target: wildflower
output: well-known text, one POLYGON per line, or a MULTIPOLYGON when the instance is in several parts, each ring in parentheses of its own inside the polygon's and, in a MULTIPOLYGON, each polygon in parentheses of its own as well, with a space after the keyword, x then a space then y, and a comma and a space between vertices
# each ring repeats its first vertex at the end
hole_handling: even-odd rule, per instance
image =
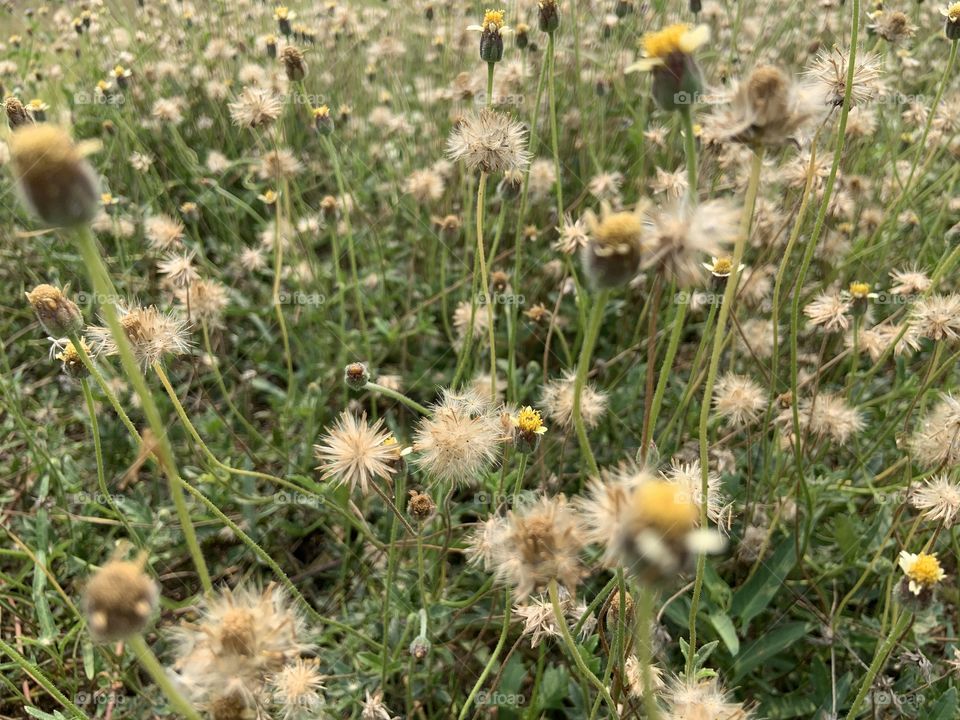
POLYGON ((901 551, 899 556, 898 563, 906 578, 909 591, 918 596, 925 591, 929 591, 938 583, 944 579, 946 575, 939 562, 935 553, 931 554, 923 552, 917 554, 901 551))
POLYGON ((172 254, 157 263, 158 272, 166 277, 169 282, 176 288, 183 288, 188 286, 200 277, 193 265, 194 250, 187 254, 172 254))
MULTIPOLYGON (((562 378, 550 381, 544 386, 540 404, 544 409, 546 415, 556 422, 562 427, 568 430, 573 428, 574 374, 567 371, 562 378)), ((583 388, 581 399, 581 414, 586 428, 592 428, 596 426, 607 407, 607 394, 597 390, 592 384, 586 383, 583 388)))
MULTIPOLYGON (((689 496, 698 508, 702 508, 703 503, 702 478, 700 462, 696 460, 690 463, 684 463, 672 458, 670 469, 661 475, 689 496)), ((716 524, 721 531, 729 532, 732 516, 732 505, 728 501, 723 491, 721 478, 718 474, 711 471, 708 475, 708 489, 706 503, 706 513, 709 520, 716 524)))
POLYGON ((314 446, 315 453, 321 464, 317 469, 322 470, 322 479, 336 478, 338 484, 349 484, 351 492, 358 487, 365 495, 370 489, 370 483, 376 480, 387 480, 395 473, 400 455, 399 448, 391 433, 382 430, 383 418, 379 419, 372 425, 368 424, 365 412, 360 419, 348 411, 344 411, 333 428, 322 440, 323 444, 314 446))
POLYGON ((713 402, 718 415, 731 423, 734 427, 741 428, 758 421, 761 411, 767 407, 767 399, 765 391, 753 380, 747 376, 728 373, 719 378, 715 384, 713 402))
POLYGON ((424 205, 441 199, 443 195, 445 186, 443 177, 431 168, 413 172, 406 180, 404 186, 405 192, 409 193, 416 201, 424 205))
POLYGON ((92 577, 85 588, 83 604, 92 636, 99 642, 111 642, 124 639, 143 631, 157 607, 159 592, 155 583, 144 571, 146 557, 142 556, 135 561, 112 560, 99 569, 92 577))
POLYGON ((365 363, 355 362, 347 365, 344 371, 344 381, 347 386, 356 391, 363 390, 370 380, 370 372, 365 363))
POLYGON ((469 330, 472 321, 474 339, 482 337, 486 334, 490 316, 488 305, 484 305, 474 308, 469 301, 460 301, 454 311, 453 322, 457 335, 458 344, 464 340, 469 330))
POLYGON ((529 505, 509 512, 502 532, 492 550, 491 564, 498 581, 514 586, 520 599, 526 598, 533 591, 555 581, 571 590, 575 588, 583 573, 579 560, 583 540, 577 516, 562 494, 552 498, 541 497, 529 505))
POLYGON ((651 583, 673 578, 693 553, 718 550, 722 540, 715 531, 698 527, 700 513, 689 489, 679 482, 655 477, 646 470, 627 465, 611 470, 603 470, 601 479, 592 479, 587 496, 577 500, 585 528, 585 540, 604 547, 603 562, 608 567, 625 567, 651 583))
POLYGON ((303 80, 307 73, 307 66, 302 52, 292 45, 286 45, 281 53, 280 58, 285 70, 288 79, 292 82, 298 82, 303 80))
POLYGON ((25 294, 27 299, 36 314, 38 319, 45 331, 54 336, 74 336, 83 329, 83 319, 80 311, 76 304, 68 298, 64 292, 58 288, 47 284, 41 284, 25 294))
POLYGON ((557 228, 558 236, 557 240, 552 244, 554 249, 567 255, 571 255, 579 251, 589 243, 589 236, 587 231, 585 218, 580 218, 574 222, 569 216, 565 216, 563 220, 563 224, 557 228))
POLYGON ((644 679, 644 669, 636 655, 629 655, 625 661, 624 672, 626 683, 631 695, 636 698, 642 698, 649 692, 656 694, 662 692, 666 685, 663 679, 663 672, 654 665, 648 665, 647 670, 649 674, 649 688, 644 679))
POLYGON ((890 292, 899 295, 907 295, 920 294, 925 292, 931 287, 931 281, 927 274, 914 266, 901 270, 894 270, 889 273, 890 277, 896 284, 890 288, 890 292))
POLYGON ((778 145, 786 142, 813 118, 814 110, 809 91, 798 87, 784 71, 774 66, 765 65, 755 68, 746 79, 737 86, 729 111, 715 117, 719 137, 756 145, 778 145))
POLYGON ((867 26, 869 32, 878 36, 892 44, 897 43, 914 36, 917 29, 910 21, 908 16, 901 11, 888 12, 880 10, 872 16, 873 22, 867 26))
POLYGON ((705 679, 687 678, 675 678, 668 685, 663 695, 667 708, 666 720, 749 720, 752 714, 740 703, 729 701, 727 692, 722 688, 718 679, 714 677, 705 679))
POLYGON ((10 136, 9 146, 15 178, 22 197, 31 210, 41 221, 52 226, 76 226, 87 222, 95 216, 99 206, 98 180, 86 158, 98 145, 95 141, 75 144, 67 132, 51 124, 39 123, 19 126, 10 136))
POLYGON ((39 99, 35 98, 27 102, 26 109, 35 122, 46 122, 46 113, 49 108, 48 104, 39 99))
POLYGON ((910 501, 913 506, 922 511, 922 516, 926 521, 942 522, 944 527, 948 529, 952 527, 954 520, 960 509, 960 484, 951 482, 947 475, 939 475, 926 481, 925 485, 916 488, 911 492, 910 501))
MULTIPOLYGON (((85 376, 87 370, 79 352, 71 340, 68 340, 62 347, 59 353, 54 357, 62 363, 63 371, 73 378, 79 378, 85 376)), ((79 340, 80 347, 85 354, 89 355, 90 351, 85 340, 81 337, 79 340)))
POLYGON ((257 128, 269 126, 279 117, 282 111, 282 105, 280 100, 270 89, 253 87, 245 87, 236 101, 229 104, 229 111, 234 124, 240 127, 257 128))
POLYGON ((642 38, 643 58, 627 68, 624 72, 649 71, 653 72, 653 95, 658 104, 665 110, 678 110, 690 107, 696 100, 703 87, 701 72, 693 57, 694 52, 709 41, 710 32, 706 24, 693 28, 685 24, 674 24, 659 31, 648 33, 642 38))
POLYGON ((271 683, 286 667, 294 663, 313 647, 301 639, 307 636, 307 626, 302 616, 279 586, 272 584, 260 591, 251 588, 227 589, 205 599, 198 622, 182 624, 176 631, 177 659, 173 667, 189 700, 207 708, 231 706, 243 710, 235 715, 221 717, 241 717, 248 713, 266 715, 265 708, 269 701, 267 691, 271 683))
MULTIPOLYGON (((134 307, 120 307, 120 323, 138 361, 145 368, 151 366, 160 361, 167 354, 179 355, 188 351, 191 345, 186 335, 186 323, 171 314, 164 314, 155 307, 134 307)), ((96 354, 107 356, 119 354, 117 344, 109 328, 100 326, 89 326, 86 332, 87 338, 96 354)))
POLYGON ((960 293, 951 293, 946 295, 938 294, 919 299, 911 306, 910 322, 912 326, 916 328, 920 335, 934 341, 949 340, 956 340, 960 335, 960 293))
POLYGON ((503 436, 499 417, 494 411, 487 395, 471 392, 460 394, 445 389, 441 401, 433 406, 431 415, 420 419, 413 448, 417 454, 415 463, 437 480, 461 484, 475 481, 496 461, 503 436))
POLYGON ((590 210, 583 217, 588 229, 589 241, 581 248, 581 260, 585 273, 595 288, 609 288, 621 286, 630 281, 637 273, 646 230, 643 220, 647 205, 641 201, 632 212, 612 212, 609 205, 602 204, 599 218, 590 210))
POLYGON ((543 423, 540 412, 527 405, 515 415, 510 418, 513 429, 513 436, 514 446, 518 451, 527 453, 535 451, 539 445, 542 435, 547 432, 547 428, 543 423))
POLYGON ((166 215, 156 215, 148 218, 144 224, 144 232, 147 239, 153 249, 162 252, 170 251, 181 244, 185 234, 184 225, 178 220, 166 215))
POLYGON ((485 108, 478 113, 468 115, 452 132, 447 143, 447 156, 454 161, 463 160, 468 168, 490 174, 514 170, 524 170, 529 163, 530 156, 527 150, 526 132, 522 124, 511 119, 508 115, 485 108))
POLYGON ((947 466, 954 466, 960 464, 960 400, 949 394, 944 394, 940 401, 924 418, 910 440, 910 447, 919 462, 926 467, 937 469, 947 466))
MULTIPOLYGON (((549 598, 542 596, 530 598, 526 601, 515 604, 512 615, 523 622, 522 636, 529 637, 531 647, 535 648, 545 639, 562 636, 555 611, 549 598)), ((572 635, 586 611, 586 605, 577 602, 564 586, 559 586, 558 591, 558 605, 572 635)), ((589 617, 581 626, 580 635, 583 639, 589 635, 596 623, 595 618, 589 617)))
POLYGON ((315 717, 324 702, 321 692, 324 688, 321 677, 318 671, 316 661, 308 661, 298 658, 292 663, 285 665, 280 671, 269 678, 269 684, 272 691, 274 702, 280 706, 282 720, 297 720, 315 717))
POLYGON ((547 33, 553 33, 559 28, 559 12, 557 0, 538 0, 538 24, 541 31, 547 33))
MULTIPOLYGON (((808 77, 812 80, 824 103, 828 105, 838 106, 842 105, 847 89, 847 69, 849 53, 836 47, 829 51, 821 51, 808 71, 808 77)), ((881 68, 882 62, 879 56, 874 53, 857 53, 850 91, 852 105, 863 105, 876 96, 880 89, 881 68)))
POLYGON ((278 24, 279 31, 286 37, 291 36, 292 30, 291 21, 295 18, 295 14, 290 11, 285 5, 278 5, 274 11, 274 18, 278 24))
POLYGON ((407 508, 407 513, 418 522, 423 523, 427 522, 434 514, 436 510, 436 506, 432 499, 428 494, 419 492, 415 490, 410 490, 407 508))
POLYGON ((701 276, 700 264, 704 255, 721 257, 738 236, 740 209, 727 200, 711 200, 694 207, 682 202, 660 212, 654 217, 646 239, 641 267, 645 269, 655 268, 676 280, 679 286, 688 287, 697 283, 701 276))
MULTIPOLYGON (((863 430, 865 423, 859 411, 851 407, 839 396, 827 393, 823 393, 813 398, 806 398, 801 401, 798 409, 801 428, 821 439, 831 438, 841 445, 845 444, 853 434, 863 430)), ((781 416, 781 421, 792 422, 792 410, 786 409, 781 416)))
POLYGON ((502 35, 511 29, 504 24, 504 10, 487 10, 485 14, 481 25, 469 25, 467 30, 481 32, 480 45, 480 58, 487 63, 495 63, 501 61, 503 54, 503 40, 502 35))
POLYGON ((383 703, 383 694, 382 690, 377 690, 372 696, 369 691, 365 691, 365 700, 362 707, 361 716, 361 720, 397 720, 383 703))
POLYGON ((952 41, 960 39, 960 2, 956 2, 939 12, 945 17, 945 36, 952 41))
POLYGON ((11 130, 16 130, 17 128, 31 124, 33 120, 20 100, 16 97, 12 96, 8 96, 4 101, 4 109, 11 130))
POLYGON ((176 296, 179 302, 188 307, 191 316, 211 327, 221 327, 223 314, 229 302, 226 288, 222 283, 212 280, 198 278, 187 285, 179 288, 176 292, 176 296))
POLYGON ((826 332, 844 331, 849 328, 850 321, 851 301, 839 293, 821 293, 818 298, 804 307, 803 312, 814 325, 822 326, 826 332))

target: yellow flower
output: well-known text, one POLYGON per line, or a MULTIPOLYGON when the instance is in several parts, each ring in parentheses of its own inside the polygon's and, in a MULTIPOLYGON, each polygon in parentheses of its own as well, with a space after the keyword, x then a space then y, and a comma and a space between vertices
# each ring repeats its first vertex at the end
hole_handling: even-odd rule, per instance
POLYGON ((909 581, 909 589, 913 594, 918 595, 925 589, 930 589, 945 578, 946 576, 935 554, 922 553, 917 554, 901 551, 899 558, 899 564, 909 581))
POLYGON ((504 10, 492 10, 488 9, 485 13, 483 22, 483 26, 493 31, 494 29, 499 31, 504 25, 504 10))
POLYGON ((960 19, 960 2, 955 2, 945 9, 941 9, 941 14, 945 17, 952 23, 957 23, 960 19))
POLYGON ((511 418, 514 425, 521 433, 542 435, 547 432, 547 427, 543 424, 541 413, 528 405, 519 411, 517 415, 511 418))
POLYGON ((325 104, 318 107, 312 109, 314 119, 326 119, 330 114, 330 108, 325 104))
POLYGON ((693 28, 686 24, 675 24, 656 32, 648 33, 642 38, 643 58, 627 68, 625 72, 648 71, 657 66, 662 65, 669 56, 678 53, 686 55, 690 55, 700 47, 708 42, 710 38, 710 31, 708 26, 700 25, 693 28))
POLYGON ((275 19, 280 20, 285 20, 290 19, 290 14, 288 8, 282 5, 276 8, 274 14, 275 19))
POLYGON ((868 283, 860 282, 851 282, 849 286, 849 294, 855 299, 864 299, 868 297, 870 293, 870 286, 868 283))
POLYGON ((699 509, 688 493, 684 492, 677 484, 657 479, 640 483, 633 492, 631 499, 633 514, 634 532, 638 532, 651 527, 667 537, 682 536, 697 526, 699 521, 699 509))

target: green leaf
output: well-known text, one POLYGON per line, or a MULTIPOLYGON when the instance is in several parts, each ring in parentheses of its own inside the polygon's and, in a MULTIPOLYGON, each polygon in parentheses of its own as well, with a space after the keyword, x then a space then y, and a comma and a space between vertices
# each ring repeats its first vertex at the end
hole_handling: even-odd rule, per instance
POLYGON ((733 675, 731 683, 735 684, 755 668, 773 658, 809 633, 814 627, 813 623, 799 622, 794 622, 779 626, 768 632, 746 647, 733 666, 733 675))
POLYGON ((733 623, 729 616, 725 613, 719 612, 714 612, 709 615, 710 622, 714 629, 720 637, 730 654, 734 657, 739 653, 740 647, 740 642, 733 623))
POLYGON ((942 695, 928 717, 928 720, 950 720, 956 717, 955 715, 958 702, 958 693, 956 688, 952 687, 942 695))
POLYGON ((564 667, 551 666, 544 671, 542 678, 538 700, 539 709, 556 709, 561 708, 568 693, 569 677, 564 667))
POLYGON ((740 620, 742 630, 745 634, 751 620, 764 610, 777 594, 796 562, 796 551, 793 536, 785 538, 776 549, 769 561, 763 563, 760 569, 743 585, 734 592, 729 615, 740 620))

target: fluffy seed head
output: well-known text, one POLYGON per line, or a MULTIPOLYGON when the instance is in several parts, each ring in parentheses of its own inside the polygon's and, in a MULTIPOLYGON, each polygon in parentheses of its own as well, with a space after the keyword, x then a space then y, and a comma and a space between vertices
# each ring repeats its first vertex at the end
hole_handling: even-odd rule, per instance
POLYGON ((505 114, 485 108, 478 113, 467 115, 452 132, 447 143, 447 155, 453 160, 463 160, 468 168, 491 174, 525 169, 529 163, 530 156, 527 150, 526 131, 523 126, 505 114))
MULTIPOLYGON (((121 308, 120 323, 137 359, 145 369, 158 362, 167 354, 179 355, 189 351, 191 344, 187 336, 187 325, 174 315, 163 313, 153 306, 145 307, 121 308)), ((89 326, 86 331, 88 340, 97 355, 111 356, 118 353, 116 341, 108 327, 98 326, 89 326)))
POLYGON ((316 456, 321 462, 317 469, 321 470, 323 479, 335 478, 338 484, 348 484, 352 490, 359 488, 363 495, 369 492, 371 482, 388 479, 395 473, 401 456, 399 447, 391 433, 384 431, 382 418, 371 425, 367 422, 365 414, 358 419, 353 413, 344 410, 334 427, 323 439, 323 443, 314 447, 316 456))

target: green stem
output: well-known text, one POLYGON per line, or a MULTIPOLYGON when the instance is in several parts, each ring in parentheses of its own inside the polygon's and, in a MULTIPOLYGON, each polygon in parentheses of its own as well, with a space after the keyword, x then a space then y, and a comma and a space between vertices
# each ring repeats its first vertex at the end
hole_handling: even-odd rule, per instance
POLYGON ((865 699, 871 688, 876 677, 886 662, 900 636, 908 628, 913 616, 911 612, 903 611, 889 634, 882 644, 878 647, 867 673, 861 684, 857 695, 846 716, 847 720, 855 720, 865 699))
POLYGON ((551 141, 556 177, 555 187, 557 207, 557 215, 558 219, 563 219, 564 207, 562 189, 562 166, 559 153, 559 139, 556 104, 555 69, 555 32, 548 32, 547 60, 548 66, 548 97, 550 117, 551 141))
POLYGON ((75 704, 68 699, 44 674, 39 668, 28 660, 15 649, 0 638, 0 652, 7 655, 29 676, 47 692, 55 700, 70 713, 81 720, 89 720, 87 715, 75 704))
POLYGON ((458 720, 465 719, 478 693, 491 672, 505 645, 508 634, 511 612, 510 591, 506 590, 504 594, 504 617, 499 639, 484 668, 470 692, 458 715, 458 720))
MULTIPOLYGON (((718 315, 699 419, 699 450, 702 487, 702 499, 700 505, 700 527, 706 528, 708 523, 707 511, 709 494, 708 481, 709 476, 708 425, 712 403, 712 397, 725 336, 726 323, 735 300, 741 262, 745 248, 758 190, 763 153, 761 148, 753 156, 740 229, 735 245, 731 273, 728 278, 718 315)), ((696 624, 705 568, 705 556, 699 555, 689 619, 689 649, 686 666, 686 675, 692 678, 696 651, 696 624)))
POLYGON ((372 392, 375 392, 395 400, 403 404, 422 415, 431 416, 432 412, 427 408, 401 393, 373 382, 367 382, 364 388, 372 392))
POLYGON ((677 353, 688 306, 688 301, 685 299, 680 302, 676 312, 665 358, 661 367, 659 376, 648 421, 648 426, 644 433, 644 437, 651 440, 654 432, 671 370, 677 353))
POLYGON ((696 140, 694 131, 692 107, 684 104, 679 111, 683 128, 685 157, 686 161, 688 188, 688 195, 691 205, 696 205, 698 201, 698 176, 696 146, 696 140))
POLYGON ((169 701, 175 710, 189 720, 202 720, 200 715, 174 685, 169 676, 144 640, 142 635, 137 634, 128 639, 128 645, 133 651, 141 665, 147 672, 169 701))
POLYGON ((602 323, 604 310, 609 298, 609 290, 603 290, 597 296, 592 307, 578 361, 577 370, 574 383, 572 416, 581 451, 587 464, 588 469, 593 476, 599 476, 599 469, 591 448, 587 434, 582 414, 582 396, 589 371, 594 347, 596 343, 602 323))
POLYGON ((87 226, 81 226, 76 232, 83 259, 95 290, 104 300, 101 306, 104 318, 114 339, 123 369, 138 395, 145 415, 158 443, 158 456, 168 480, 169 491, 174 504, 187 546, 205 593, 212 593, 213 586, 189 513, 172 450, 157 406, 134 356, 132 348, 120 321, 116 304, 117 295, 101 257, 95 239, 87 226))
POLYGON ((571 657, 582 676, 595 687, 603 698, 614 717, 618 716, 617 708, 606 687, 586 665, 572 637, 559 602, 557 580, 551 579, 548 586, 548 592, 557 625, 567 649, 571 657))

